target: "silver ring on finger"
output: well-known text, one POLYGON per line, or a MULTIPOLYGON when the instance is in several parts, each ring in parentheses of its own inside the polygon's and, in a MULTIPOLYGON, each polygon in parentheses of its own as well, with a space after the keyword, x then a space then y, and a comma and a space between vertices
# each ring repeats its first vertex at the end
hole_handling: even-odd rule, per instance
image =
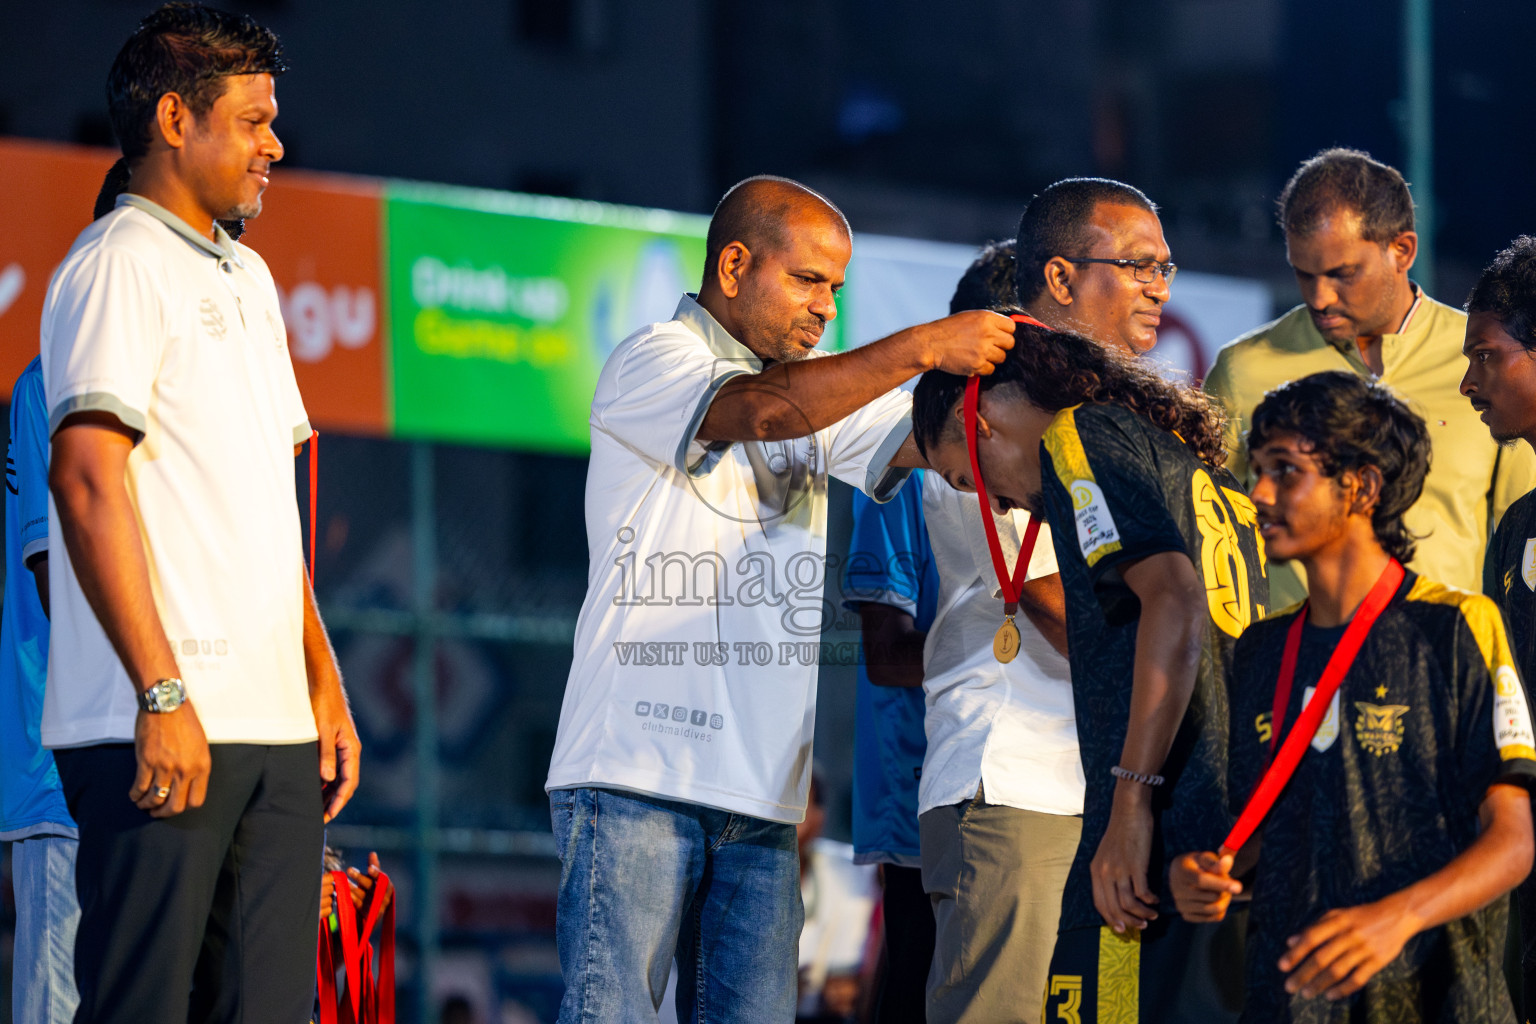
POLYGON ((161 800, 167 799, 171 791, 169 787, 158 787, 155 792, 156 796, 161 800))

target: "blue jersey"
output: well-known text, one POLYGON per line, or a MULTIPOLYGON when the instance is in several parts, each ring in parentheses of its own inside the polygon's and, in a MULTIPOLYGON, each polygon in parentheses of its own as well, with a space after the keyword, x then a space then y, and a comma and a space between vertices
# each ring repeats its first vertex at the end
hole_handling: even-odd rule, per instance
POLYGON ((34 358, 18 379, 12 391, 5 502, 5 571, 3 608, 0 612, 0 839, 15 840, 43 834, 75 836, 75 826, 67 810, 52 754, 40 745, 40 724, 48 660, 49 622, 43 610, 32 572, 26 568, 26 558, 48 552, 48 422, 40 359, 34 358))
MULTIPOLYGON (((926 748, 924 725, 925 705, 923 688, 879 687, 870 682, 864 663, 858 666, 856 709, 852 831, 857 860, 862 863, 886 862, 909 867, 919 867, 918 786, 926 748)), ((868 602, 887 604, 912 614, 917 629, 929 630, 935 616, 939 582, 922 511, 922 484, 919 470, 889 503, 879 504, 857 491, 853 497, 854 521, 845 586, 845 604, 851 607, 868 602)))

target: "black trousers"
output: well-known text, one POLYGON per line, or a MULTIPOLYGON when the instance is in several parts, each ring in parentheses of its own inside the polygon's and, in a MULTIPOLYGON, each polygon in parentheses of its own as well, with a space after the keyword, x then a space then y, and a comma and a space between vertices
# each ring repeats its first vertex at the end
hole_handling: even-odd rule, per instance
POLYGON ((925 1020, 925 988, 934 953, 936 927, 931 901, 923 887, 920 869, 884 864, 882 868, 883 878, 884 960, 881 966, 874 1019, 879 1024, 922 1024, 925 1020))
POLYGON ((110 744, 55 751, 67 805, 79 828, 76 886, 82 911, 75 948, 75 972, 81 999, 75 1024, 106 1022, 307 1022, 313 1007, 323 822, 317 743, 286 745, 215 744, 211 746, 212 768, 205 804, 168 819, 153 819, 128 800, 136 766, 132 744, 110 744))

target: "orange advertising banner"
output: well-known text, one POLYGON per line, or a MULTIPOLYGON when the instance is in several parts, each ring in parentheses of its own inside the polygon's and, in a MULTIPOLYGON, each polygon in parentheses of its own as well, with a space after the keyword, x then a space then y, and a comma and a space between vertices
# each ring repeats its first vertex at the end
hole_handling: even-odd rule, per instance
MULTIPOLYGON (((244 240, 267 261, 279 289, 297 380, 312 422, 319 428, 369 435, 387 434, 385 391, 385 304, 379 299, 382 181, 283 169, 276 166, 261 217, 251 221, 244 240)), ((118 155, 116 151, 18 139, 0 139, 0 393, 8 397, 12 383, 38 350, 38 327, 49 278, 89 220, 103 177, 118 155)))
POLYGON ((0 392, 7 397, 16 378, 39 350, 38 332, 44 298, 50 278, 78 234, 90 223, 93 207, 104 176, 117 157, 115 151, 13 139, 0 139, 0 392))

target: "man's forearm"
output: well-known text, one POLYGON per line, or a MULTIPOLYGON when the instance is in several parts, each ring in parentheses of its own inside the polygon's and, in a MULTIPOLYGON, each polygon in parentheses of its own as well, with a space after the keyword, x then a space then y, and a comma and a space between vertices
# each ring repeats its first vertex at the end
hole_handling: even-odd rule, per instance
POLYGON ((312 702, 318 697, 325 695, 339 695, 345 700, 334 652, 320 615, 311 585, 306 575, 303 584, 304 599, 303 626, 303 645, 308 685, 312 702))
POLYGON ((1023 582, 1020 592, 1020 608, 1029 620, 1054 649, 1064 657, 1069 656, 1066 626, 1064 593, 1059 573, 1023 582))
POLYGON ((81 425, 62 428, 56 438, 50 480, 66 548, 81 590, 137 690, 146 690, 158 680, 178 676, 179 670, 154 602, 147 559, 133 507, 128 495, 123 472, 132 441, 120 436, 114 441, 105 428, 81 425))
POLYGON ((1494 785, 1489 790, 1479 811, 1483 830, 1468 848, 1439 870, 1387 898, 1397 904, 1419 933, 1475 912, 1520 883, 1531 871, 1533 851, 1530 795, 1525 789, 1512 785, 1494 785))
POLYGON ((734 377, 719 390, 696 435, 699 441, 781 440, 801 437, 830 426, 933 366, 932 348, 925 335, 927 325, 920 325, 866 346, 826 357, 775 364, 756 374, 734 377))
POLYGON ((1122 570, 1122 576, 1141 601, 1141 615, 1138 623, 1129 721, 1120 763, 1127 770, 1145 774, 1159 774, 1191 700, 1197 676, 1206 625, 1205 593, 1186 555, 1171 552, 1146 558, 1122 570))
POLYGON ((912 615, 896 607, 876 602, 867 602, 860 606, 863 645, 867 675, 874 685, 891 687, 912 688, 920 687, 924 680, 923 654, 927 633, 916 629, 912 615))

